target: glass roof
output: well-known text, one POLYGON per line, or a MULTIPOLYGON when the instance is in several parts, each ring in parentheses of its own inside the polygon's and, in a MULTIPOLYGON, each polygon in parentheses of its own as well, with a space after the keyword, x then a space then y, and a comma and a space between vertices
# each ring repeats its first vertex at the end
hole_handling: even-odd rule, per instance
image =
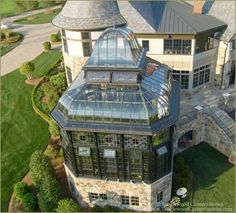
POLYGON ((140 67, 142 62, 142 58, 145 58, 145 50, 141 47, 132 31, 127 28, 109 28, 101 35, 94 45, 92 54, 85 65, 84 70, 88 69, 92 67, 98 68, 99 67, 119 67, 119 68, 123 67, 136 68, 140 67))
POLYGON ((84 79, 84 72, 82 71, 77 78, 59 100, 59 102, 55 109, 59 111, 64 117, 67 120, 77 121, 82 122, 115 123, 119 124, 123 123, 135 125, 136 124, 140 125, 151 124, 161 118, 169 115, 169 104, 171 85, 169 82, 167 69, 161 66, 159 68, 153 71, 151 75, 145 73, 140 83, 136 85, 115 85, 87 84, 84 79))
POLYGON ((80 73, 67 90, 59 100, 57 105, 54 110, 66 121, 75 123, 92 124, 124 124, 137 127, 141 125, 147 127, 155 123, 162 118, 170 115, 171 81, 169 77, 167 68, 154 60, 146 57, 146 53, 140 46, 133 33, 128 28, 115 28, 106 30, 97 41, 92 54, 80 73))

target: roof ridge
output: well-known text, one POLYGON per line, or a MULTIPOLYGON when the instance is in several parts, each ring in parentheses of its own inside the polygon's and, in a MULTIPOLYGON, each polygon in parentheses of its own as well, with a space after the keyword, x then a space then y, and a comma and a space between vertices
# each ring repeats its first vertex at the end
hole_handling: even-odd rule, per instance
MULTIPOLYGON (((187 23, 187 26, 191 28, 196 34, 197 32, 197 31, 193 26, 192 28, 191 24, 188 24, 190 23, 186 21, 174 8, 171 8, 173 7, 169 4, 167 4, 167 7, 171 9, 171 10, 175 12, 176 16, 178 16, 186 25, 187 23)), ((183 1, 179 2, 176 3, 183 3, 183 1)), ((176 2, 172 2, 170 3, 174 3, 176 2)), ((190 3, 189 6, 191 6, 190 3)), ((171 1, 166 1, 169 2, 171 1)))
MULTIPOLYGON (((131 1, 124 1, 126 2, 131 5, 131 6, 136 12, 140 17, 142 17, 143 21, 149 25, 149 28, 150 27, 154 30, 152 31, 156 31, 155 27, 154 29, 153 26, 150 24, 149 23, 144 17, 143 17, 138 10, 134 7, 133 6, 131 3, 131 1)), ((122 13, 121 15, 123 16, 122 13)), ((147 0, 147 2, 148 2, 148 1, 147 0)), ((119 6, 119 5, 118 4, 118 6, 119 6)))

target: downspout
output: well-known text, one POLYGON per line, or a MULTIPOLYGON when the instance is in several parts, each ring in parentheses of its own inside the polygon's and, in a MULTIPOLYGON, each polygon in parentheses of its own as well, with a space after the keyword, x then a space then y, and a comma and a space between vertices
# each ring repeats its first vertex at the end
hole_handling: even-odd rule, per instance
POLYGON ((222 73, 221 80, 220 89, 222 89, 223 85, 224 71, 225 67, 226 53, 226 52, 228 48, 229 43, 223 41, 223 42, 226 46, 224 57, 223 65, 222 66, 222 70, 223 68, 222 73))

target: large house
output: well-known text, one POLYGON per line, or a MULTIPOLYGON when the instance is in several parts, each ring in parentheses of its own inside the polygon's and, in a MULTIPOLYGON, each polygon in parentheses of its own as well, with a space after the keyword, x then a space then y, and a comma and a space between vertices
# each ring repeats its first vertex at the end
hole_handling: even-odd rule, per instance
POLYGON ((68 85, 68 89, 60 99, 52 114, 61 129, 62 144, 65 155, 65 166, 70 188, 75 197, 81 205, 109 205, 123 207, 135 210, 151 211, 164 205, 171 197, 171 190, 175 127, 178 118, 179 104, 179 87, 182 93, 191 94, 198 91, 203 87, 214 85, 224 88, 233 83, 235 75, 234 47, 235 41, 233 11, 230 17, 222 14, 221 7, 234 10, 233 1, 221 2, 213 2, 197 0, 192 2, 174 1, 67 1, 61 12, 53 19, 53 24, 60 28, 61 32, 64 60, 68 85))
POLYGON ((234 45, 235 41, 234 14, 234 1, 220 2, 216 1, 210 4, 207 0, 203 5, 203 1, 195 1, 193 6, 189 2, 179 1, 120 1, 115 5, 111 6, 110 2, 100 2, 92 1, 88 2, 80 1, 67 1, 60 14, 54 18, 53 24, 60 28, 63 40, 63 51, 67 73, 68 83, 70 83, 78 74, 87 57, 90 56, 94 44, 97 39, 107 27, 116 26, 128 26, 135 34, 138 40, 147 51, 148 56, 169 66, 170 71, 175 79, 180 81, 182 93, 192 93, 207 85, 217 85, 222 88, 226 87, 230 84, 234 83, 234 45), (233 11, 231 14, 222 13, 221 8, 226 8, 233 11))

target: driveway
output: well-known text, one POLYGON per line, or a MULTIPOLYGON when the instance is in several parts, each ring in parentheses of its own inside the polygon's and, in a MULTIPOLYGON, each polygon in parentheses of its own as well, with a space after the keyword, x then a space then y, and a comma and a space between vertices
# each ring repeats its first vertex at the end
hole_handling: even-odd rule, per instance
MULTIPOLYGON (((20 33, 24 35, 24 40, 14 49, 5 55, 1 57, 1 76, 5 75, 18 68, 26 61, 29 61, 33 59, 41 53, 43 49, 42 44, 42 43, 46 41, 50 41, 50 36, 52 33, 56 33, 59 29, 50 23, 43 24, 27 25, 15 24, 13 23, 11 29, 12 27, 12 30, 20 33)), ((27 16, 30 14, 26 14, 28 13, 8 18, 2 20, 2 22, 6 22, 15 20, 15 19, 27 16)), ((40 10, 34 12, 36 13, 41 12, 46 10, 47 9, 44 9, 40 10)))

